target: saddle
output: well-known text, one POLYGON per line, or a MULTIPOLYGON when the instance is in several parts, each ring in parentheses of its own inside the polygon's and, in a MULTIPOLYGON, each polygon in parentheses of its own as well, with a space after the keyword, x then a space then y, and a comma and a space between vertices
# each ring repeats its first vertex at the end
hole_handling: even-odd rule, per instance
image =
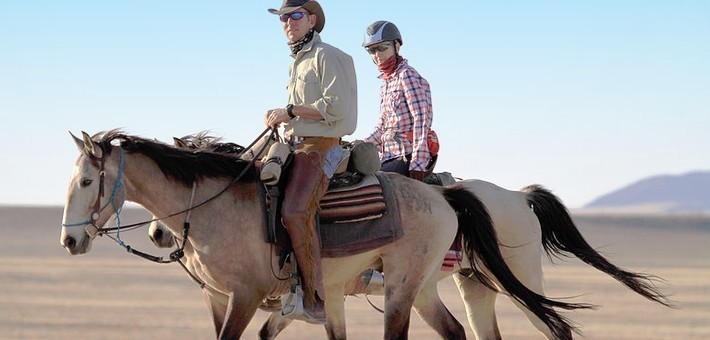
MULTIPOLYGON (((322 257, 339 257, 352 255, 374 249, 395 241, 403 235, 396 197, 389 179, 384 173, 379 172, 369 175, 364 175, 347 170, 333 176, 328 190, 321 200, 319 210, 316 217, 316 230, 320 233, 322 257)), ((266 241, 290 249, 291 245, 289 237, 281 219, 281 206, 291 164, 292 157, 290 154, 283 166, 283 174, 276 185, 266 187, 267 224, 265 236, 266 241)))

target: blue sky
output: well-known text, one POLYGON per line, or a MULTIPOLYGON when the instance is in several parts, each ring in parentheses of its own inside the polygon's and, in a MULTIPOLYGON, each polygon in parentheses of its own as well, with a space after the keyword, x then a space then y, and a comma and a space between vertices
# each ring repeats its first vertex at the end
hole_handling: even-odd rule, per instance
MULTIPOLYGON (((413 2, 368 0, 353 2, 322 0, 327 19, 322 38, 354 57, 358 80, 359 123, 353 139, 367 136, 378 118, 379 86, 376 69, 361 46, 365 26, 379 19, 394 21, 405 38, 401 53, 431 83, 434 106, 434 127, 443 143, 437 169, 464 178, 478 178, 515 190, 532 183, 544 184, 571 207, 579 207, 605 193, 648 176, 710 169, 710 2, 706 0, 480 1, 413 2)), ((165 140, 203 130, 246 145, 264 129, 262 116, 268 108, 285 106, 289 53, 279 20, 265 9, 279 6, 281 1, 71 1, 0 1, 0 159, 0 204, 63 204, 66 186, 78 153, 67 132, 94 132, 120 127, 133 134, 165 140)))

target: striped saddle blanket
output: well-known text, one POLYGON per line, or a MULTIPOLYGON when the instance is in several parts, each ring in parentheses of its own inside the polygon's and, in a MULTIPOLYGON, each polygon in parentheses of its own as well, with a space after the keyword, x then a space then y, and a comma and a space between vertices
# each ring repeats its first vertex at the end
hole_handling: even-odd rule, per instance
MULTIPOLYGON (((322 257, 339 257, 352 255, 374 249, 395 241, 403 235, 402 227, 396 197, 390 181, 386 174, 378 172, 365 178, 354 186, 342 187, 328 191, 321 201, 317 226, 321 237, 322 257)), ((279 218, 274 242, 285 245, 289 245, 288 235, 279 218)))
POLYGON ((366 176, 360 183, 354 186, 329 190, 321 201, 319 213, 319 228, 321 239, 323 257, 338 257, 351 255, 374 249, 395 241, 403 235, 396 197, 389 179, 386 174, 379 172, 373 175, 366 176))
POLYGON ((377 177, 372 175, 364 177, 357 185, 329 190, 321 200, 319 214, 321 224, 345 223, 369 220, 378 218, 384 215, 387 211, 387 207, 383 193, 383 189, 377 177))

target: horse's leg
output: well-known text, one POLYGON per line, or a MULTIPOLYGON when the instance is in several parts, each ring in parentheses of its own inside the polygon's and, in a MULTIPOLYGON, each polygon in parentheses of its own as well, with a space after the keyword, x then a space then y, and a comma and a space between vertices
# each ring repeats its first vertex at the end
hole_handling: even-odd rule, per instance
POLYGON ((239 339, 244 331, 249 322, 255 313, 258 306, 261 302, 263 297, 247 289, 244 289, 239 292, 233 290, 229 295, 225 316, 225 320, 219 335, 219 339, 227 340, 228 339, 239 339))
POLYGON ((344 306, 344 289, 342 285, 330 286, 325 287, 326 293, 325 308, 327 319, 325 327, 329 339, 333 340, 338 339, 346 339, 345 309, 344 306))
MULTIPOLYGON (((412 296, 412 290, 411 286, 406 288, 395 285, 391 285, 385 288, 385 332, 384 339, 407 339, 410 322, 410 316, 411 310, 415 296, 412 296)), ((401 276, 393 277, 390 275, 393 279, 401 279, 401 276)))
POLYGON ((291 323, 293 319, 286 318, 281 316, 281 311, 276 311, 278 312, 273 312, 263 325, 258 334, 259 339, 265 340, 269 339, 273 339, 291 323))
MULTIPOLYGON (((509 257, 507 261, 511 270, 519 280, 522 283, 531 290, 536 293, 544 296, 544 288, 541 259, 541 247, 522 247, 526 249, 521 249, 522 253, 517 256, 509 257)), ((522 311, 523 311, 531 323, 548 339, 553 339, 555 338, 550 329, 545 323, 527 308, 523 307, 516 299, 509 299, 522 311)))
MULTIPOLYGON (((402 242, 396 243, 397 253, 383 258, 385 275, 385 339, 407 339, 412 306, 424 283, 429 281, 431 276, 436 277, 436 272, 440 265, 445 253, 444 247, 435 251, 418 248, 414 249, 414 240, 406 240, 409 244, 402 242), (415 263, 419 266, 405 265, 407 263, 415 263)), ((423 240, 415 240, 419 242, 427 242, 423 240)))
MULTIPOLYGON (((478 339, 500 339, 501 337, 495 313, 495 302, 498 294, 480 282, 474 277, 467 277, 456 273, 454 278, 465 304, 468 319, 474 333, 478 339)), ((522 284, 532 291, 543 296, 544 292, 541 258, 541 247, 535 246, 531 244, 520 247, 501 247, 501 251, 509 268, 522 284)), ((550 329, 545 323, 527 308, 523 306, 516 300, 511 298, 512 302, 522 311, 533 325, 548 339, 554 338, 550 329)), ((516 241, 509 244, 518 244, 522 242, 516 241)), ((491 272, 486 273, 492 277, 491 272)))
POLYGON ((464 303, 468 320, 476 339, 483 340, 502 339, 495 314, 495 304, 497 293, 478 281, 477 279, 467 277, 457 272, 453 277, 464 303))
POLYGON ((218 336, 222 328, 224 321, 224 317, 226 313, 227 304, 227 300, 205 289, 203 292, 209 310, 212 316, 213 321, 216 335, 218 336))
POLYGON ((444 339, 465 339, 466 335, 462 325, 454 317, 445 306, 441 300, 437 290, 437 284, 440 276, 436 275, 431 277, 427 283, 421 289, 414 302, 414 308, 423 320, 439 334, 444 339))

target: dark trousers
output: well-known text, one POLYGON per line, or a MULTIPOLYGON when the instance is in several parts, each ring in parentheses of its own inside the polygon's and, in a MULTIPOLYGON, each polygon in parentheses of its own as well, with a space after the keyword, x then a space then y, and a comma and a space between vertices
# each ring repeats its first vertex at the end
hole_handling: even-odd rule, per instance
POLYGON ((407 158, 403 157, 399 157, 392 159, 388 160, 382 163, 381 167, 381 171, 388 172, 393 172, 401 174, 408 177, 409 175, 409 170, 410 162, 407 158))

